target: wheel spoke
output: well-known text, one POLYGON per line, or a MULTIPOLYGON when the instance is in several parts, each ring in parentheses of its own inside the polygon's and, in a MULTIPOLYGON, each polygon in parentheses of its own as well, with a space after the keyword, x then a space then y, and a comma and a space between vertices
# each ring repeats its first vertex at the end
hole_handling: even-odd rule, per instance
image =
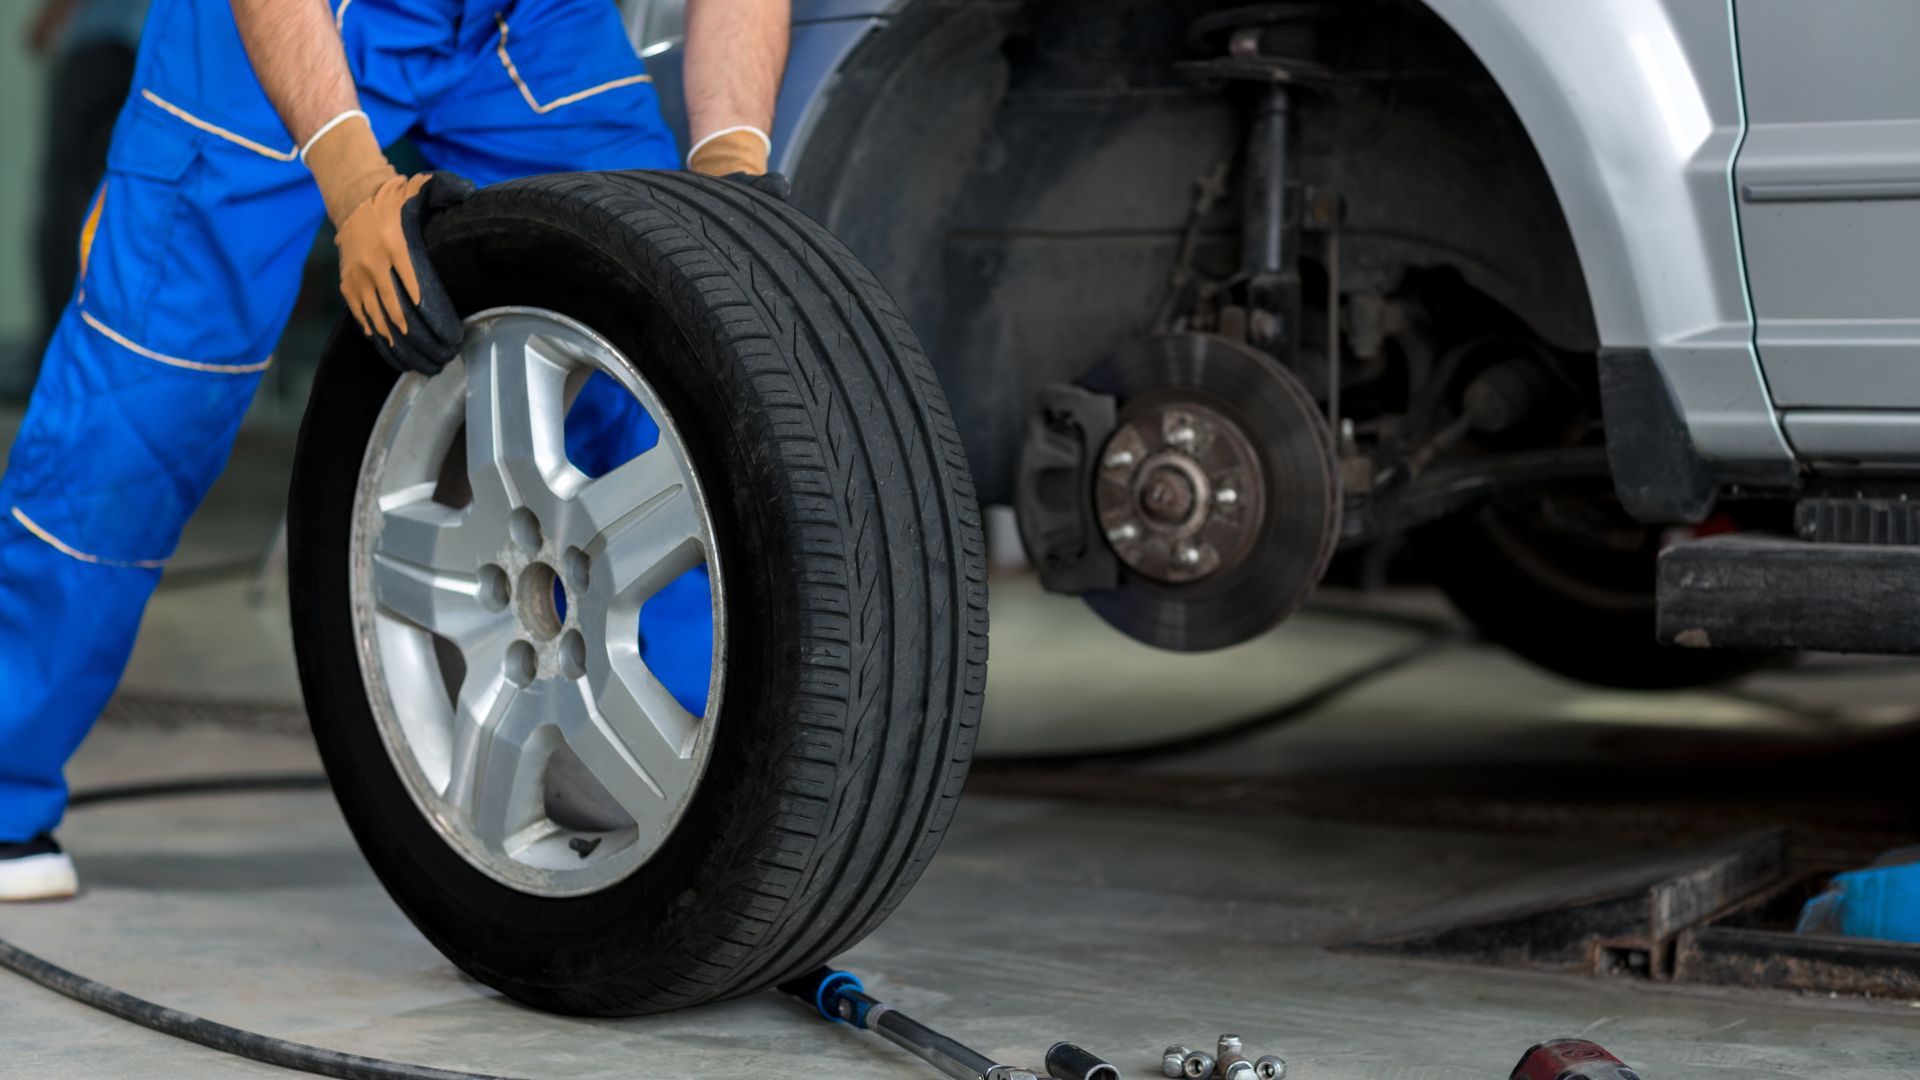
POLYGON ((538 334, 523 330, 498 336, 469 360, 466 413, 466 446, 476 502, 486 493, 499 495, 509 507, 544 503, 556 480, 572 471, 566 457, 564 441, 566 365, 552 357, 538 334))
POLYGON ((380 531, 375 543, 376 553, 395 560, 403 561, 429 570, 470 573, 477 570, 482 554, 475 532, 465 529, 466 519, 461 511, 434 502, 423 496, 405 501, 389 498, 380 516, 380 531))
POLYGON ((460 512, 428 501, 409 503, 382 513, 382 530, 373 547, 371 573, 375 600, 381 609, 446 639, 465 651, 482 639, 508 629, 511 618, 502 612, 488 610, 480 601, 479 554, 471 549, 475 531, 464 526, 460 512))
POLYGON ((689 486, 681 466, 666 447, 656 445, 598 477, 583 484, 574 496, 570 507, 569 525, 590 535, 596 535, 689 486))
POLYGON ((582 708, 576 713, 569 709, 561 735, 608 793, 638 822, 659 821, 672 807, 665 804, 671 793, 685 792, 695 766, 688 754, 696 721, 641 664, 630 679, 610 670, 573 684, 582 708))
POLYGON ((484 844, 510 855, 531 840, 527 833, 538 830, 545 820, 543 783, 544 769, 554 743, 550 737, 555 691, 546 683, 520 688, 498 673, 471 673, 456 713, 454 751, 446 801, 465 816, 476 837, 484 844))
POLYGON ((656 447, 584 486, 574 501, 594 537, 589 546, 609 574, 613 593, 639 603, 673 579, 704 561, 704 526, 696 499, 677 462, 662 448, 656 447))

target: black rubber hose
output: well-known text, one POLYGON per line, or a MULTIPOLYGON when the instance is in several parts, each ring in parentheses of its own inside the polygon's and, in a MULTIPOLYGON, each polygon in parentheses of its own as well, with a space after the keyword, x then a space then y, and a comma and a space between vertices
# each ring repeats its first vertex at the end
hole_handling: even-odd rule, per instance
POLYGON ((1459 629, 1460 624, 1457 619, 1448 615, 1403 611, 1366 605, 1362 602, 1323 598, 1316 596, 1307 601, 1300 610, 1304 613, 1350 621, 1369 623, 1428 634, 1435 634, 1459 629))
MULTIPOLYGON (((441 1069, 345 1053, 259 1034, 166 1007, 64 969, 0 938, 0 967, 61 995, 142 1027, 225 1053, 279 1067, 344 1080, 510 1080, 494 1075, 441 1069)), ((1343 674, 1276 709, 1191 736, 1111 751, 1035 755, 1014 759, 996 759, 996 763, 1053 765, 1125 761, 1200 750, 1300 718, 1377 678, 1423 658, 1461 639, 1459 632, 1436 627, 1422 618, 1369 612, 1362 616, 1431 630, 1421 642, 1343 674)), ((160 798, 326 789, 329 780, 319 772, 232 775, 113 785, 74 793, 68 802, 71 807, 160 798)))
POLYGON ((168 569, 157 587, 159 591, 192 588, 214 583, 253 576, 261 562, 257 557, 248 557, 195 566, 168 569))
POLYGON ((274 1066, 348 1080, 506 1080, 495 1076, 421 1066, 356 1055, 258 1034, 162 1006, 61 968, 0 939, 0 966, 41 986, 126 1021, 212 1049, 274 1066))
POLYGON ((1452 629, 1436 630, 1418 642, 1337 676, 1277 707, 1196 733, 1108 750, 1043 752, 1013 756, 983 756, 978 760, 996 766, 1023 767, 1053 767, 1127 763, 1195 752, 1231 742, 1308 717, 1341 697, 1393 672, 1430 656, 1470 637, 1452 629))
POLYGON ((328 789, 329 781, 325 774, 317 772, 288 772, 201 777, 103 786, 74 793, 69 798, 69 808, 111 802, 220 794, 239 794, 328 789))
MULTIPOLYGON (((222 1024, 151 1002, 57 966, 0 938, 0 967, 54 992, 118 1018, 214 1050, 282 1068, 346 1080, 508 1080, 494 1075, 442 1069, 357 1055, 276 1038, 222 1024)), ((69 800, 74 807, 129 800, 211 794, 232 794, 324 788, 328 782, 322 773, 286 773, 230 776, 110 786, 77 793, 69 800)))

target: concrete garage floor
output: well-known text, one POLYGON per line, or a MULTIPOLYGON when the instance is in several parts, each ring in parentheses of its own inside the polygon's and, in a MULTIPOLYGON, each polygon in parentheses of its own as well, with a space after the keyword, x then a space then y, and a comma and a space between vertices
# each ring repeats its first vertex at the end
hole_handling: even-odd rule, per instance
MULTIPOLYGON (((1394 672, 1302 720, 1228 748, 1090 772, 983 764, 948 842, 920 885, 882 930, 843 959, 879 996, 983 1051, 1029 1066, 1059 1037, 1110 1056, 1131 1077, 1156 1076, 1158 1048, 1238 1030, 1254 1051, 1283 1053, 1298 1080, 1500 1080, 1527 1045, 1555 1034, 1594 1037, 1654 1080, 1888 1080, 1920 1076, 1920 1004, 1494 971, 1333 952, 1325 948, 1445 898, 1528 873, 1764 821, 1785 821, 1866 849, 1907 835, 1920 677, 1891 664, 1836 678, 1837 667, 1757 678, 1732 693, 1625 695, 1566 685, 1477 645, 1458 644, 1394 672)), ((662 1017, 613 1022, 555 1018, 524 1009, 463 978, 411 929, 366 870, 324 792, 166 801, 78 809, 63 832, 89 888, 78 903, 0 909, 0 935, 55 962, 183 1010, 288 1038, 419 1063, 531 1077, 921 1077, 935 1074, 876 1038, 821 1023, 773 994, 662 1017)), ((315 767, 300 721, 279 591, 250 608, 235 569, 271 535, 281 444, 269 441, 226 478, 151 611, 122 699, 74 764, 74 787, 159 777, 315 767), (186 699, 230 703, 213 711, 168 707, 186 699)), ((1416 640, 1417 631, 1325 611, 1306 614, 1268 638, 1209 658, 1175 658, 1130 646, 1071 601, 1044 596, 1018 575, 997 579, 987 753, 1003 755, 1159 738, 1257 711, 1416 640)), ((0 974, 0 1075, 95 1077, 286 1075, 142 1031, 0 974)), ((1394 603, 1438 611, 1417 594, 1394 603)))

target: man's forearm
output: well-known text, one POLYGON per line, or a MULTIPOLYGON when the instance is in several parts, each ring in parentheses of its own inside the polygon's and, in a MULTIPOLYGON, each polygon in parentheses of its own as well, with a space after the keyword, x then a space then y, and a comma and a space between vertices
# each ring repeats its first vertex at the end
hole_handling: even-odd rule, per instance
POLYGON ((358 98, 333 14, 326 0, 231 0, 235 21, 256 76, 298 146, 304 146, 323 126, 343 113, 358 108, 358 98))
POLYGON ((691 138, 697 142, 712 133, 747 124, 764 132, 771 130, 775 103, 786 61, 791 19, 789 0, 689 0, 686 15, 684 81, 691 138))

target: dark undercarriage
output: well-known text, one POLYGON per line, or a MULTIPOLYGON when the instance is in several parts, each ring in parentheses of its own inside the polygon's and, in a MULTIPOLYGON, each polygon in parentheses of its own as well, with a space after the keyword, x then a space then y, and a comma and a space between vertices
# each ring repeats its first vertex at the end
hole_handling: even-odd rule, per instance
POLYGON ((1566 674, 1603 681, 1669 685, 1719 678, 1753 660, 1668 653, 1653 646, 1653 569, 1663 538, 1622 511, 1610 488, 1595 361, 1598 342, 1582 270, 1556 196, 1519 119, 1476 57, 1427 9, 1411 2, 1222 4, 1076 0, 1064 3, 918 2, 866 41, 834 88, 797 171, 808 179, 799 201, 853 248, 900 300, 942 372, 985 502, 1017 504, 1030 555, 1050 588, 1082 594, 1125 632, 1171 648, 1211 648, 1245 638, 1284 617, 1322 575, 1333 548, 1371 550, 1358 562, 1378 568, 1404 547, 1487 634, 1566 674), (1166 395, 1222 412, 1261 451, 1276 513, 1317 518, 1323 471, 1334 507, 1326 544, 1265 534, 1248 545, 1245 501, 1200 525, 1182 524, 1196 492, 1227 486, 1150 437, 1142 464, 1104 449, 1120 430, 1189 433, 1166 395), (1163 356, 1158 397, 1151 372, 1134 371, 1111 404, 1060 408, 1141 350, 1163 356), (1311 407, 1221 400, 1262 372, 1311 407), (1239 574, 1228 556, 1241 547, 1298 572, 1239 574), (1133 517, 1094 496, 1119 478, 1143 501, 1133 517), (1642 662, 1593 664, 1584 655, 1630 647, 1642 662), (1225 611, 1207 591, 1267 594, 1225 611), (1582 626, 1539 646, 1541 621, 1582 626))

